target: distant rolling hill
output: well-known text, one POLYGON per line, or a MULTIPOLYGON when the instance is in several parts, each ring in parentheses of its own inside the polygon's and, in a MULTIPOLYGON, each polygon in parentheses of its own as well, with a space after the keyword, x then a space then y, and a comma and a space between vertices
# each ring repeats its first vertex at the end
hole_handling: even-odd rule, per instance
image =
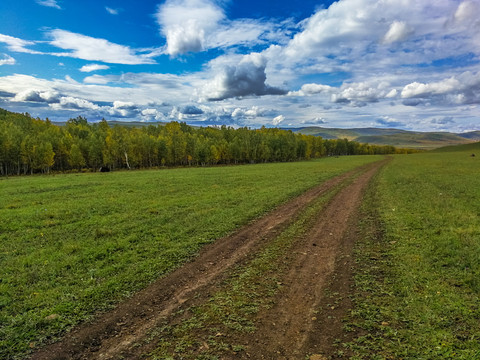
POLYGON ((473 143, 472 143, 460 145, 449 146, 443 147, 433 150, 433 152, 465 152, 469 153, 476 154, 476 156, 480 156, 480 142, 475 142, 473 143))
POLYGON ((480 131, 475 131, 464 133, 434 132, 418 132, 395 129, 365 128, 342 129, 336 128, 309 127, 290 129, 294 132, 309 135, 320 136, 325 139, 340 139, 345 138, 359 142, 380 145, 391 145, 396 147, 422 149, 428 150, 451 145, 469 144, 476 141, 480 141, 480 131))
POLYGON ((475 141, 480 141, 480 131, 472 131, 470 132, 459 134, 460 136, 465 138, 467 139, 471 139, 475 141))

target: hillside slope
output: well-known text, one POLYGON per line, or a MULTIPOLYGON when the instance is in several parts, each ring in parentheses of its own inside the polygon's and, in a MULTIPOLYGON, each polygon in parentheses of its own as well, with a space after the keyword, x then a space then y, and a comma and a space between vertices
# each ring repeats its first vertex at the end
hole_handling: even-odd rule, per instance
POLYGON ((465 152, 475 154, 479 156, 480 156, 480 142, 476 142, 472 143, 460 145, 449 146, 443 147, 433 150, 433 152, 465 152))
POLYGON ((290 129, 294 132, 311 135, 320 136, 325 139, 340 139, 345 138, 362 143, 366 143, 378 145, 390 145, 398 147, 421 149, 428 150, 451 145, 467 144, 476 141, 480 141, 480 131, 473 131, 465 133, 435 132, 417 132, 398 129, 362 128, 342 129, 334 128, 312 127, 290 129))

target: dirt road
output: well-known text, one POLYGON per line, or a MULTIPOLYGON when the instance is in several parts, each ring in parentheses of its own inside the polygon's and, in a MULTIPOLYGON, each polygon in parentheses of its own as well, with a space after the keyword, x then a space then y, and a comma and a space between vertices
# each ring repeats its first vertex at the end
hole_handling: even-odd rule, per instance
MULTIPOLYGON (((299 217, 310 204, 320 197, 336 189, 336 193, 317 216, 305 236, 294 244, 282 261, 289 269, 281 274, 281 287, 272 297, 272 307, 254 314, 254 332, 235 334, 226 337, 242 344, 238 351, 226 351, 217 355, 218 359, 237 358, 264 359, 302 359, 311 354, 320 358, 332 351, 332 343, 341 332, 340 316, 348 306, 348 302, 340 306, 330 306, 332 313, 318 310, 324 308, 326 286, 332 283, 333 276, 340 280, 333 285, 343 292, 348 292, 352 261, 350 255, 355 237, 357 213, 363 193, 372 177, 385 162, 377 162, 357 169, 330 180, 310 190, 229 236, 218 240, 204 249, 197 258, 163 278, 158 280, 110 312, 100 315, 93 321, 80 326, 70 333, 61 341, 45 347, 32 355, 31 359, 138 359, 146 357, 162 339, 150 332, 158 326, 177 326, 185 317, 182 311, 195 304, 211 301, 210 295, 218 290, 234 268, 243 266, 299 217)), ((170 358, 191 358, 183 355, 178 350, 170 358)), ((196 330, 200 334, 203 329, 192 330, 194 337, 196 330)), ((205 349, 209 347, 207 343, 203 342, 205 349)))

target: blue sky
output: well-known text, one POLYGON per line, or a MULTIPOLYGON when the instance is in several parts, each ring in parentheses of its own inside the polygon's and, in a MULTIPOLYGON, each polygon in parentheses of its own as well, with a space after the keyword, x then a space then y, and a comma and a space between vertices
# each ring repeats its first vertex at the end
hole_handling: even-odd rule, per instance
POLYGON ((0 2, 0 107, 58 121, 82 115, 91 120, 184 121, 193 125, 268 126, 292 127, 311 126, 338 127, 390 127, 423 131, 456 131, 480 130, 480 0, 347 0, 331 1, 175 0, 160 1, 84 0, 10 0, 0 2))

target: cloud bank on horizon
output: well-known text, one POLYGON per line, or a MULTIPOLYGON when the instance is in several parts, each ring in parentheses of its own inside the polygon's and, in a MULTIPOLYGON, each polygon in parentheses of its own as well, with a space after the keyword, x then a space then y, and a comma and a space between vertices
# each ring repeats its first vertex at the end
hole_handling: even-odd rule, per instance
POLYGON ((476 0, 382 0, 348 0, 292 3, 287 0, 271 2, 208 0, 148 0, 135 5, 128 1, 104 2, 87 0, 79 4, 58 0, 25 0, 0 4, 0 13, 9 14, 8 20, 0 24, 0 107, 54 120, 64 120, 81 115, 94 122, 102 118, 123 120, 160 121, 180 120, 195 125, 265 126, 390 127, 424 131, 463 131, 480 130, 480 2, 476 0))

